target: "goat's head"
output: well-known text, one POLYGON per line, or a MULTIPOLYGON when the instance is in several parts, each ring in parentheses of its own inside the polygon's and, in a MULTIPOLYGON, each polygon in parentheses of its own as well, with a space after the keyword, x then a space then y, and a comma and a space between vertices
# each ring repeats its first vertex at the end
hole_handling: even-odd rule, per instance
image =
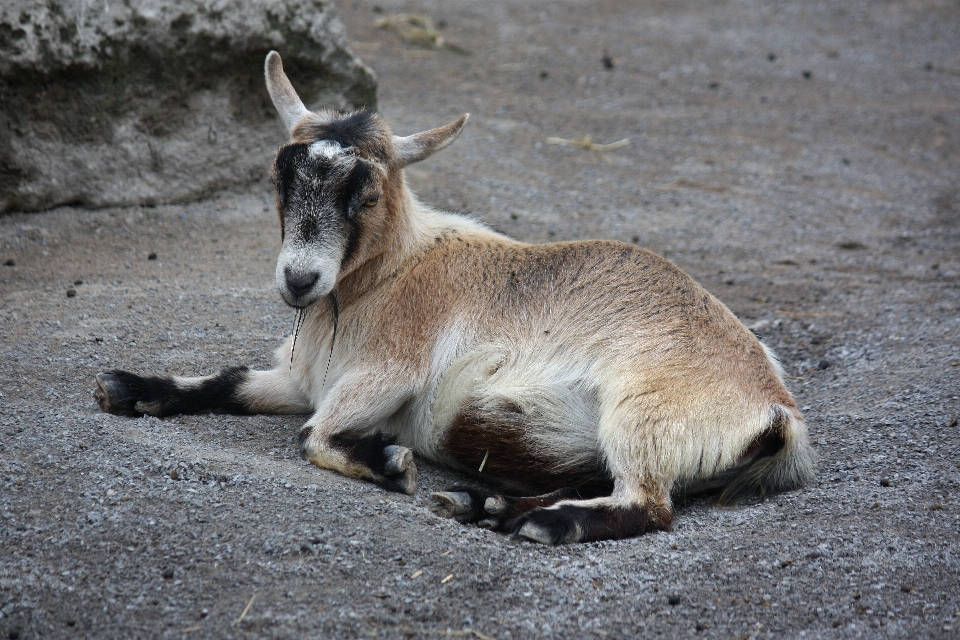
POLYGON ((294 307, 303 308, 331 292, 340 278, 382 251, 385 236, 395 227, 397 217, 403 215, 406 204, 401 168, 423 159, 454 141, 466 122, 466 115, 450 125, 404 137, 394 136, 377 113, 367 110, 344 113, 329 111, 312 112, 306 109, 284 73, 279 53, 271 52, 265 62, 266 85, 274 104, 290 135, 290 142, 277 152, 272 171, 281 226, 282 246, 276 269, 276 283, 285 302, 294 307))

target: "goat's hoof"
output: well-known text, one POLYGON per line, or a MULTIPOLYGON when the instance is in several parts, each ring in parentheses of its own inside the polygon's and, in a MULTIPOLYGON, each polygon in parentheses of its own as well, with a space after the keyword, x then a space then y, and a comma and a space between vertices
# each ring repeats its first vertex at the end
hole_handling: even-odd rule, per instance
POLYGON ((413 464, 413 455, 411 450, 405 447, 394 445, 390 445, 384 448, 385 463, 384 464, 384 471, 387 476, 391 476, 403 473, 413 464))
POLYGON ((96 375, 97 388, 94 392, 94 396, 103 412, 124 415, 137 415, 141 412, 136 408, 138 395, 125 378, 133 375, 122 372, 106 372, 96 375))
POLYGON ((464 492, 435 492, 431 496, 438 506, 438 515, 449 518, 454 518, 472 513, 473 509, 473 504, 471 494, 464 492))
POLYGON ((525 539, 530 541, 548 545, 566 544, 579 542, 583 540, 583 530, 581 525, 572 514, 553 507, 546 507, 532 510, 507 523, 507 527, 513 532, 512 537, 516 539, 525 539))
POLYGON ((484 511, 495 516, 504 514, 509 506, 507 500, 502 496, 493 496, 486 499, 484 503, 484 511))
POLYGON ((527 540, 547 545, 555 545, 559 543, 556 532, 545 526, 530 521, 526 521, 513 536, 517 538, 523 538, 527 540))
POLYGON ((413 455, 410 449, 397 445, 389 445, 384 448, 384 479, 381 485, 389 490, 410 495, 415 494, 417 487, 418 472, 413 460, 413 455))

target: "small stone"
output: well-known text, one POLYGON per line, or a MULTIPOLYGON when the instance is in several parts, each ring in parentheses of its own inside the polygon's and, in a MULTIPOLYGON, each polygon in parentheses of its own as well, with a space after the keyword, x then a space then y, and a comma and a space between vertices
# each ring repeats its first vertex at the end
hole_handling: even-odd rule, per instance
POLYGON ((602 58, 602 63, 605 70, 610 70, 614 69, 615 65, 614 59, 607 53, 605 53, 602 58))
POLYGON ((155 252, 151 252, 148 256, 148 260, 154 261, 152 260, 157 260, 157 253, 155 252))
POLYGON ((698 622, 695 626, 696 631, 703 631, 709 628, 709 624, 702 622, 698 622))
POLYGON ((83 280, 81 280, 77 279, 79 280, 74 281, 74 285, 77 286, 83 285, 83 280))
POLYGON ((917 588, 913 585, 908 583, 905 583, 901 585, 901 591, 907 593, 911 593, 917 588))
POLYGON ((180 476, 178 469, 174 468, 168 474, 170 478, 174 480, 179 480, 180 476))
POLYGON ((812 78, 812 72, 805 69, 802 73, 803 78, 808 80, 812 78))
POLYGON ((66 621, 66 625, 70 627, 71 627, 75 626, 77 622, 76 620, 71 618, 66 621))
POLYGON ((829 360, 823 359, 818 363, 818 368, 821 370, 825 370, 829 368, 831 364, 829 360))
POLYGON ((5 266, 15 266, 16 263, 14 259, 13 260, 12 258, 5 261, 5 266))
POLYGON ((882 478, 880 481, 880 486, 883 487, 890 487, 891 483, 890 479, 886 478, 882 478))
POLYGON ((174 576, 174 570, 171 568, 167 568, 162 571, 162 576, 165 580, 169 580, 173 578, 174 576))
POLYGON ((956 427, 958 424, 958 419, 959 418, 955 417, 950 421, 948 426, 952 427, 956 427))
POLYGON ((71 287, 66 290, 66 296, 71 298, 76 296, 77 294, 77 290, 71 287))
POLYGON ((676 594, 668 595, 668 605, 675 606, 681 603, 681 596, 676 594))
POLYGON ((200 617, 203 618, 207 617, 209 614, 209 613, 208 609, 204 608, 200 610, 200 617))

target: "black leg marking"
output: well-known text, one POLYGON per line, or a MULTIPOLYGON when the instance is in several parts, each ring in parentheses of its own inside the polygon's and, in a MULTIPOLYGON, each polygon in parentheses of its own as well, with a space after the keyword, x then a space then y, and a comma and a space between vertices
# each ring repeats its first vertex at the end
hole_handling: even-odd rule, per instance
POLYGON ((490 491, 468 487, 457 486, 432 495, 440 508, 440 515, 453 518, 463 523, 476 523, 484 527, 499 531, 510 531, 510 524, 524 514, 535 509, 544 508, 565 500, 581 500, 610 495, 611 488, 595 486, 585 487, 567 487, 544 495, 528 497, 520 497, 506 496, 490 491))
MULTIPOLYGON (((397 492, 411 494, 416 491, 417 472, 412 453, 408 448, 396 445, 396 438, 378 432, 367 436, 354 436, 343 434, 335 434, 329 438, 330 447, 344 452, 351 461, 369 468, 372 472, 374 482, 385 489, 397 492)), ((301 441, 305 441, 308 434, 301 441)))
POLYGON ((662 507, 651 509, 640 506, 579 506, 575 504, 564 504, 553 508, 536 509, 508 523, 507 526, 515 536, 549 545, 626 538, 657 530, 667 530, 671 527, 673 515, 671 509, 662 507))
POLYGON ((158 417, 180 414, 188 414, 215 411, 239 414, 250 413, 238 394, 239 386, 247 379, 248 367, 225 368, 217 375, 194 385, 183 387, 170 378, 144 377, 117 370, 96 375, 97 388, 94 395, 103 411, 116 414, 135 416, 146 414, 158 417))

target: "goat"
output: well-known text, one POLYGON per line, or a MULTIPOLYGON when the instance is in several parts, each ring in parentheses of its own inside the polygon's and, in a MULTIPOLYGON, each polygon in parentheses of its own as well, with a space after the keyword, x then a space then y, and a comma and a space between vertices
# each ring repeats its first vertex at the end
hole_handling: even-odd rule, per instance
POLYGON ((313 414, 298 436, 303 456, 315 465, 410 495, 417 489, 417 469, 412 454, 484 480, 497 491, 458 487, 433 495, 444 515, 542 543, 553 544, 624 538, 672 526, 672 493, 715 492, 723 504, 801 486, 814 476, 814 463, 805 425, 772 353, 718 300, 672 263, 635 245, 611 241, 565 242, 537 245, 516 241, 464 216, 421 205, 407 187, 402 168, 447 146, 461 133, 469 115, 445 126, 404 137, 394 136, 379 115, 366 109, 347 113, 307 110, 284 73, 280 56, 272 51, 265 61, 266 86, 291 140, 277 152, 272 169, 282 242, 275 280, 283 300, 298 312, 297 330, 277 351, 277 367, 265 372, 233 367, 203 378, 154 378, 115 370, 97 375, 95 395, 102 409, 116 414, 165 416, 218 410, 238 413, 313 414))

